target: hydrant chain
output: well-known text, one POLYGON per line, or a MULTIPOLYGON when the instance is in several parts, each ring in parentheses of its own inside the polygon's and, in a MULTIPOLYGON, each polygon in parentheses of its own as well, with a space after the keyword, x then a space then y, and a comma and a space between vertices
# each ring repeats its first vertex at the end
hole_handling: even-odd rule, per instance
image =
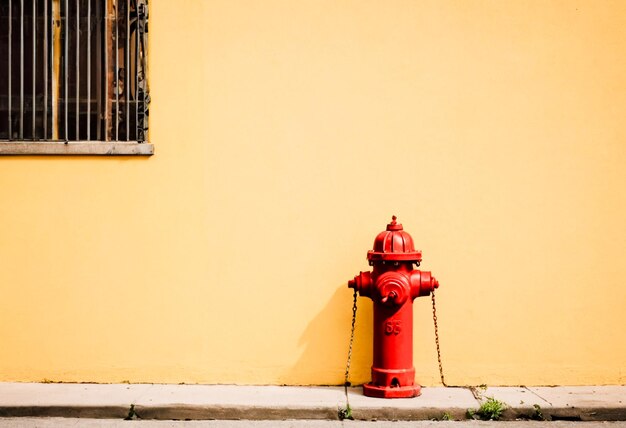
POLYGON ((352 318, 351 325, 351 333, 349 343, 348 355, 347 360, 345 374, 345 381, 344 385, 346 390, 346 398, 347 396, 347 387, 350 386, 349 377, 349 373, 351 362, 353 343, 354 338, 355 326, 357 307, 357 297, 358 293, 355 288, 353 296, 352 318))
POLYGON ((438 328, 436 311, 435 298, 435 292, 434 289, 431 293, 431 297, 433 310, 433 316, 435 335, 436 348, 437 352, 439 371, 442 384, 446 387, 448 386, 445 381, 443 371, 441 357, 440 345, 438 333, 438 328))
POLYGON ((352 318, 351 325, 351 332, 350 336, 348 354, 345 373, 344 389, 346 400, 346 408, 340 411, 339 414, 340 419, 353 419, 351 414, 351 410, 349 402, 348 392, 348 388, 351 384, 349 381, 349 371, 350 369, 352 352, 354 336, 357 307, 357 298, 358 292, 355 288, 353 296, 352 318))

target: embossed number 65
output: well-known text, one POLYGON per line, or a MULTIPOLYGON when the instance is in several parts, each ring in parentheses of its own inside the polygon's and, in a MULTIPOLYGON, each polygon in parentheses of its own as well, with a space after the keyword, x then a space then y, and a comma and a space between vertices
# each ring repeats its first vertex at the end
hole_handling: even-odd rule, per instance
POLYGON ((387 321, 385 324, 385 334, 390 335, 392 334, 397 335, 400 333, 401 329, 401 322, 399 321, 387 321))

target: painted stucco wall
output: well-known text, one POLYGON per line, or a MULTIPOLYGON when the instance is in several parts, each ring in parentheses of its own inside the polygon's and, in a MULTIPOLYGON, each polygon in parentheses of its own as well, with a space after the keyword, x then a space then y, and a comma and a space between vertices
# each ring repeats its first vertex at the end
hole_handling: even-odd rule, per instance
MULTIPOLYGON (((364 255, 394 213, 424 253, 423 269, 432 271, 442 284, 437 294, 443 362, 449 384, 626 384, 626 3, 619 1, 432 1, 150 0, 151 141, 157 154, 150 158, 0 157, 0 381, 60 381, 276 384, 342 384, 349 334, 352 296, 346 281, 368 267, 364 255)), ((415 361, 417 380, 428 386, 438 382, 430 299, 421 297, 415 304, 415 361)), ((371 302, 360 299, 352 373, 355 382, 368 381, 371 358, 371 302)))

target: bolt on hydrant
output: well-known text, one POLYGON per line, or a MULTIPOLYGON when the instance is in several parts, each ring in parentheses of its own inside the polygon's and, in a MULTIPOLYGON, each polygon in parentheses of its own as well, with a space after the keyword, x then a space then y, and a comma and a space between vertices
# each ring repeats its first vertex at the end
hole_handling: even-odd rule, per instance
POLYGON ((371 298, 374 304, 373 319, 374 338, 373 343, 373 364, 371 370, 372 381, 363 386, 364 395, 381 398, 407 398, 419 396, 421 387, 415 383, 415 369, 413 365, 413 300, 420 296, 427 296, 439 286, 438 281, 428 272, 413 269, 414 263, 418 268, 422 259, 421 252, 414 249, 413 239, 396 220, 395 215, 384 231, 378 234, 374 242, 373 250, 368 251, 367 258, 373 268, 372 272, 362 272, 348 283, 348 287, 355 289, 362 296, 371 298))

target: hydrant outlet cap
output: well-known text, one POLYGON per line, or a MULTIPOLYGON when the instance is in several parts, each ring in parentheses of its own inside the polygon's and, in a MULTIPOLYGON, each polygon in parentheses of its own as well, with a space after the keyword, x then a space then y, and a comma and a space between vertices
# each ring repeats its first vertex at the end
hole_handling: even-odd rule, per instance
POLYGON ((422 261, 421 251, 415 251, 412 236, 404 231, 402 225, 396 222, 397 217, 393 215, 391 223, 388 224, 386 230, 378 234, 374 242, 373 250, 367 252, 367 259, 371 261, 422 261))

